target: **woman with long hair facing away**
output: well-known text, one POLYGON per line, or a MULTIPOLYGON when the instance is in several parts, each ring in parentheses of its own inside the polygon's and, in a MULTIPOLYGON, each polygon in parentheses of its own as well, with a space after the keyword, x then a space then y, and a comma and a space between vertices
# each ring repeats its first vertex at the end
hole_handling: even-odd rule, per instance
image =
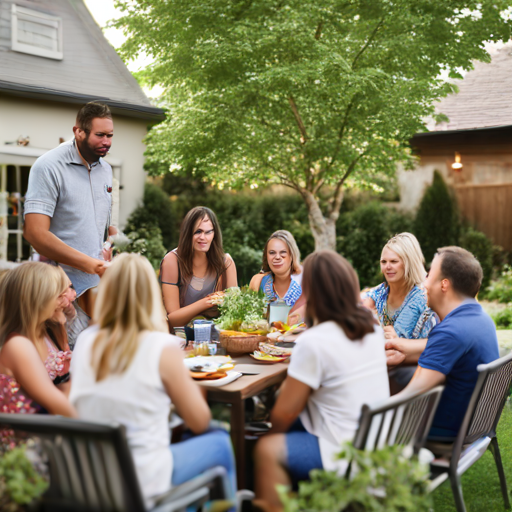
POLYGON ((162 286, 163 298, 168 320, 171 327, 184 326, 195 317, 201 315, 207 318, 213 318, 218 315, 217 308, 212 300, 212 294, 237 285, 236 267, 231 257, 224 253, 222 242, 222 234, 216 217, 213 211, 208 208, 199 206, 194 208, 188 212, 181 226, 178 247, 167 254, 162 261, 160 271, 160 278, 162 286))
POLYGON ((286 378, 271 414, 271 431, 257 442, 255 453, 255 483, 256 497, 263 509, 276 511, 282 508, 276 489, 277 484, 288 485, 307 478, 312 469, 324 469, 342 472, 346 467, 346 461, 334 460, 343 442, 352 440, 357 429, 362 404, 389 398, 389 390, 382 329, 374 322, 371 312, 359 305, 359 285, 357 275, 347 260, 333 251, 323 250, 309 255, 304 262, 303 289, 306 299, 306 318, 311 327, 297 339, 286 378))
POLYGON ((402 363, 414 365, 399 368, 390 375, 394 393, 406 386, 415 370, 415 364, 426 346, 428 334, 436 324, 437 318, 434 312, 428 307, 426 292, 422 285, 426 277, 425 262, 419 243, 414 235, 406 232, 393 236, 382 249, 380 265, 385 282, 363 294, 363 304, 376 313, 385 333, 388 365, 392 367, 402 363))
POLYGON ((10 391, 3 394, 0 406, 2 412, 36 412, 43 408, 49 413, 70 416, 77 415, 65 395, 68 391, 69 363, 71 356, 67 342, 65 329, 55 328, 49 334, 48 323, 55 319, 65 306, 69 285, 69 280, 61 268, 38 262, 28 262, 8 271, 2 278, 0 285, 0 376, 4 388, 10 391))
POLYGON ((149 508, 153 506, 154 498, 168 490, 171 486, 180 484, 214 466, 221 465, 227 468, 235 490, 234 459, 228 434, 223 431, 214 431, 169 446, 168 419, 172 400, 179 414, 195 434, 207 430, 211 416, 208 406, 197 385, 191 378, 183 360, 183 354, 179 346, 179 339, 169 334, 159 288, 154 271, 147 259, 139 255, 126 253, 116 257, 101 279, 93 316, 94 324, 79 336, 71 365, 72 381, 70 399, 77 409, 80 419, 114 421, 125 425, 129 447, 132 453, 142 492, 149 508))
POLYGON ((251 278, 250 289, 264 292, 269 303, 280 299, 291 307, 288 322, 291 326, 304 318, 305 302, 302 292, 302 268, 300 264, 300 253, 296 242, 292 234, 285 230, 278 230, 271 235, 264 246, 262 262, 262 271, 251 278))

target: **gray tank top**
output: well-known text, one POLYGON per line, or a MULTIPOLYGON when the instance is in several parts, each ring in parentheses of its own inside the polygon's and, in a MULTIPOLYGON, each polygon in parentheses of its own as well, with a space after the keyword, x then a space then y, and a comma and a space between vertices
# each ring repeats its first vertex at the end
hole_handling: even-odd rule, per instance
POLYGON ((217 280, 216 276, 211 274, 206 276, 203 278, 199 278, 193 275, 187 287, 182 307, 187 306, 194 303, 210 294, 214 292, 217 284, 217 280))

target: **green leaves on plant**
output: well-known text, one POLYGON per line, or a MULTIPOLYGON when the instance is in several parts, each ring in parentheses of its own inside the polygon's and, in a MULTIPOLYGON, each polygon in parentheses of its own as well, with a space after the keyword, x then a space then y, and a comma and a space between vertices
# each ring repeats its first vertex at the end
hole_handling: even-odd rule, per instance
POLYGON ((21 505, 25 505, 30 503, 44 492, 48 486, 48 482, 35 470, 32 464, 26 455, 26 448, 21 446, 3 453, 0 457, 0 510, 7 512, 17 512, 22 510, 21 505))
POLYGON ((422 465, 416 460, 407 458, 402 454, 403 447, 395 446, 372 452, 356 450, 351 443, 347 443, 339 457, 350 461, 357 470, 349 481, 333 472, 322 470, 315 470, 310 473, 310 481, 300 482, 298 494, 289 494, 287 489, 281 486, 278 490, 286 512, 297 512, 301 511, 318 512, 428 512, 431 506, 431 497, 427 494, 428 476, 428 467, 422 465))

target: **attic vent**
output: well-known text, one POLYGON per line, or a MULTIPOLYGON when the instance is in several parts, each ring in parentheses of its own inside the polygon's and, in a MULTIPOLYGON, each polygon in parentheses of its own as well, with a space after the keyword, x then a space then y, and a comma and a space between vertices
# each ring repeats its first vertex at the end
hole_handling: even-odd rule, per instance
POLYGON ((62 27, 62 19, 60 18, 22 7, 12 4, 12 11, 11 15, 12 25, 12 50, 57 60, 63 60, 62 27))

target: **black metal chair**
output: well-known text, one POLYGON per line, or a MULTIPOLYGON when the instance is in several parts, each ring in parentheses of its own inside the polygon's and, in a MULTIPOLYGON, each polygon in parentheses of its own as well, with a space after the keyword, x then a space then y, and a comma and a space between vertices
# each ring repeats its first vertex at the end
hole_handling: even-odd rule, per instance
POLYGON ((510 501, 496 433, 496 429, 512 384, 512 353, 491 363, 477 366, 479 376, 458 435, 453 443, 438 443, 428 442, 426 447, 441 458, 432 462, 431 467, 432 478, 431 489, 437 488, 442 482, 449 479, 458 512, 466 512, 462 491, 461 480, 462 474, 478 460, 489 448, 493 454, 498 472, 502 494, 506 508, 510 508, 510 501))
MULTIPOLYGON (((443 390, 445 386, 438 386, 424 393, 407 396, 400 396, 396 395, 378 404, 368 405, 363 405, 359 422, 359 426, 354 439, 353 444, 356 449, 373 451, 389 446, 398 445, 410 448, 410 456, 417 455, 425 444, 428 433, 443 390)), ((349 464, 345 476, 349 479, 353 465, 349 464)))
MULTIPOLYGON (((142 512, 146 510, 123 426, 118 424, 96 423, 59 417, 42 415, 0 414, 0 428, 7 428, 20 434, 38 438, 48 459, 50 485, 40 502, 39 510, 55 512, 72 510, 76 512, 142 512)), ((172 512, 185 511, 188 506, 198 507, 209 500, 221 500, 225 503, 216 509, 225 510, 236 505, 227 501, 229 485, 225 468, 216 467, 196 478, 172 489, 158 498, 152 512, 172 512)))

